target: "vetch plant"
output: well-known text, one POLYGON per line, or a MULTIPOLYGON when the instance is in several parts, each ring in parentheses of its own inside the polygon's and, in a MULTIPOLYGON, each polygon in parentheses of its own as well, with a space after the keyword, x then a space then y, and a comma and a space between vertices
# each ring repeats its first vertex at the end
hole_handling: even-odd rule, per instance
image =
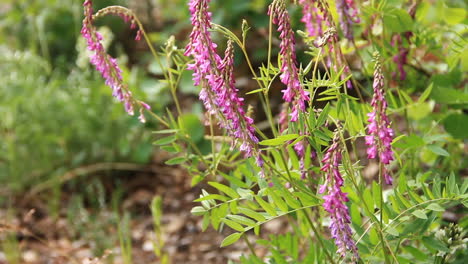
MULTIPOLYGON (((122 83, 117 66, 99 45, 100 38, 93 29, 90 1, 85 1, 84 35, 94 53, 92 59, 118 97, 126 104, 146 109, 166 128, 156 132, 160 137, 154 143, 174 155, 166 164, 183 166, 193 176, 192 185, 201 184, 202 190, 191 213, 203 217, 202 229, 213 228, 223 233, 230 232, 220 245, 228 246, 243 239, 250 251, 237 260, 243 263, 402 263, 441 263, 457 254, 463 232, 456 230, 457 245, 453 248, 441 244, 455 243, 440 237, 447 223, 442 212, 466 209, 468 182, 461 179, 462 170, 448 161, 450 154, 443 146, 457 153, 462 152, 456 129, 447 125, 450 136, 437 124, 446 116, 442 113, 432 113, 428 100, 445 100, 431 94, 438 79, 424 79, 423 93, 415 91, 412 98, 404 85, 392 79, 394 33, 411 31, 385 12, 403 14, 404 2, 298 0, 307 34, 295 34, 297 25, 292 21, 293 3, 285 0, 274 0, 265 4, 265 16, 269 21, 265 63, 258 67, 249 55, 250 27, 247 21, 243 21, 239 36, 229 29, 212 21, 215 10, 210 7, 212 0, 189 0, 188 5, 192 28, 185 49, 178 48, 176 39, 171 38, 160 52, 155 52, 134 14, 121 7, 97 14, 117 13, 129 21, 136 21, 140 33, 148 43, 156 61, 167 60, 162 70, 175 104, 165 117, 156 116, 141 102, 133 98, 122 83), (197 117, 180 108, 178 88, 182 74, 191 70, 194 85, 200 88, 199 98, 207 114, 197 117), (243 60, 256 86, 243 89, 236 87, 237 68, 235 57, 243 60), (262 230, 264 224, 279 218, 284 219, 288 227, 267 237, 262 230), (417 153, 416 149, 424 149, 437 156, 429 166, 424 155, 417 153), (247 107, 246 94, 260 102, 261 107, 247 107), (281 103, 272 99, 274 89, 282 89, 281 103), (263 255, 258 254, 257 247, 267 248, 263 255), (255 244, 250 238, 253 233, 258 239, 255 244), (379 31, 376 21, 386 28, 379 31), (429 110, 418 112, 418 106, 429 110), (273 46, 278 45, 277 55, 273 46), (283 88, 276 88, 280 81, 283 88)), ((426 26, 416 13, 409 16, 414 18, 414 29, 426 26)), ((427 70, 414 65, 414 74, 427 74, 427 70)), ((409 66, 410 62, 401 54, 398 64, 409 66)), ((445 106, 450 115, 458 115, 458 110, 445 106)), ((400 82, 412 75, 405 76, 400 68, 400 82)))

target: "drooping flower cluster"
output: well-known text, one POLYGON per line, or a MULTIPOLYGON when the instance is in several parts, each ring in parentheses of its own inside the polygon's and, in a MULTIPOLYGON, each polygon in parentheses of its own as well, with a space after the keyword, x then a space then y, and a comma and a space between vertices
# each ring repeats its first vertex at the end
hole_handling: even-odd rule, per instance
POLYGON ((255 134, 255 130, 253 126, 254 120, 247 115, 243 109, 244 99, 238 96, 238 90, 235 86, 234 75, 233 77, 234 48, 231 41, 229 41, 226 49, 224 58, 219 66, 219 71, 223 74, 219 78, 218 87, 214 88, 217 93, 216 103, 221 109, 226 121, 223 126, 226 128, 229 134, 241 143, 240 150, 244 152, 248 157, 255 156, 258 167, 263 167, 263 161, 257 147, 259 141, 255 134))
POLYGON ((352 0, 336 0, 336 6, 339 17, 339 23, 344 35, 347 39, 351 41, 354 39, 353 30, 352 26, 356 23, 359 23, 360 21, 358 10, 356 7, 356 3, 352 0))
POLYGON ((323 206, 330 216, 331 222, 329 227, 338 249, 337 253, 344 257, 349 250, 357 260, 359 257, 356 245, 352 237, 352 231, 350 226, 351 220, 348 209, 345 203, 349 201, 346 193, 342 192, 341 188, 344 182, 339 170, 339 166, 341 162, 341 152, 339 142, 339 135, 336 131, 332 144, 327 151, 322 161, 323 164, 321 169, 326 175, 325 183, 320 187, 319 192, 323 193, 327 190, 327 194, 323 197, 324 201, 323 206))
POLYGON ((258 139, 255 135, 255 130, 253 126, 253 119, 247 116, 243 109, 243 98, 238 97, 238 89, 235 88, 233 74, 233 47, 230 41, 223 60, 216 52, 216 45, 212 40, 209 30, 211 27, 211 14, 208 10, 208 4, 211 0, 190 0, 189 5, 193 29, 190 35, 190 41, 185 50, 185 56, 194 56, 194 62, 188 66, 188 69, 193 70, 193 80, 195 84, 201 86, 200 97, 204 104, 209 114, 214 115, 218 120, 220 126, 226 129, 228 133, 240 143, 240 150, 248 157, 255 156, 258 167, 263 167, 263 162, 260 152, 257 145, 258 139))
POLYGON ((375 66, 373 87, 374 93, 371 103, 373 109, 372 113, 368 113, 368 120, 369 124, 367 128, 368 134, 365 138, 366 145, 368 146, 367 153, 369 159, 379 158, 383 165, 382 168, 382 174, 384 179, 387 184, 392 184, 393 180, 386 166, 394 159, 391 144, 393 139, 394 133, 390 126, 390 122, 386 114, 387 106, 387 102, 385 98, 384 83, 384 78, 378 54, 375 55, 376 62, 375 66))
POLYGON ((291 28, 290 22, 290 18, 283 0, 276 0, 269 6, 268 13, 272 17, 273 23, 277 25, 281 41, 280 46, 281 72, 280 79, 282 83, 286 85, 286 89, 282 90, 283 94, 283 98, 287 103, 292 103, 291 120, 293 122, 298 121, 299 111, 305 111, 306 103, 309 99, 309 93, 303 89, 300 82, 295 51, 295 44, 294 33, 291 28))
POLYGON ((83 25, 81 31, 82 36, 86 39, 88 49, 91 50, 90 61, 101 74, 104 79, 106 84, 112 89, 112 95, 124 104, 126 112, 130 115, 134 115, 134 107, 135 105, 139 106, 139 110, 140 114, 139 118, 141 122, 145 122, 145 118, 143 114, 143 108, 150 109, 149 105, 141 101, 134 99, 131 93, 123 82, 122 76, 122 72, 117 63, 116 59, 107 54, 101 42, 103 39, 102 35, 97 31, 93 24, 94 19, 93 15, 92 0, 86 0, 83 5, 84 7, 84 16, 83 25))
MULTIPOLYGON (((137 19, 136 17, 131 10, 128 9, 120 6, 109 6, 98 11, 93 17, 93 19, 94 19, 108 15, 113 15, 121 17, 124 21, 126 23, 130 23, 130 28, 132 29, 136 29, 137 27, 137 19)), ((135 40, 139 41, 140 40, 143 33, 142 29, 140 28, 139 28, 136 35, 135 40)))

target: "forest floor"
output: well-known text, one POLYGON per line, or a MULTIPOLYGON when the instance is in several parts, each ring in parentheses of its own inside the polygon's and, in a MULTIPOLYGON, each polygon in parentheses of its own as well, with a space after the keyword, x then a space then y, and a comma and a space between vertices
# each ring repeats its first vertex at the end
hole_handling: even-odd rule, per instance
MULTIPOLYGON (((193 215, 189 212, 194 205, 194 201, 205 186, 201 184, 191 188, 191 178, 183 168, 165 166, 163 161, 168 159, 166 154, 158 152, 151 164, 144 167, 141 171, 118 176, 125 187, 120 209, 131 214, 129 229, 132 243, 132 263, 136 264, 161 263, 152 250, 155 237, 150 206, 152 198, 160 195, 163 199, 163 213, 162 220, 163 237, 166 243, 164 249, 169 256, 170 263, 205 264, 216 264, 226 263, 230 260, 238 260, 241 255, 247 253, 248 249, 245 243, 240 242, 225 248, 220 247, 221 241, 233 231, 226 229, 220 233, 211 227, 202 233, 202 217, 193 215)), ((81 208, 85 211, 75 217, 83 217, 82 221, 89 221, 80 227, 70 224, 70 217, 67 213, 71 192, 64 185, 60 191, 60 203, 57 216, 50 215, 50 203, 45 197, 50 197, 50 194, 45 193, 36 197, 16 197, 14 214, 4 209, 0 210, 0 235, 4 239, 3 247, 0 251, 0 263, 25 263, 39 264, 86 263, 126 263, 122 256, 117 237, 118 233, 116 225, 88 227, 94 223, 107 223, 114 214, 110 205, 96 213, 96 208, 81 208), (110 247, 102 249, 103 255, 99 256, 95 255, 97 245, 110 243, 100 243, 103 238, 114 242, 110 247), (13 237, 13 243, 4 243, 8 237, 13 237)), ((262 230, 264 235, 278 231, 285 223, 282 219, 266 224, 262 230)), ((98 173, 93 175, 82 175, 73 181, 81 181, 76 186, 82 186, 89 182, 91 177, 101 177, 98 173)), ((265 248, 255 248, 256 254, 263 257, 266 253, 265 248)), ((249 241, 254 241, 253 234, 249 241)))

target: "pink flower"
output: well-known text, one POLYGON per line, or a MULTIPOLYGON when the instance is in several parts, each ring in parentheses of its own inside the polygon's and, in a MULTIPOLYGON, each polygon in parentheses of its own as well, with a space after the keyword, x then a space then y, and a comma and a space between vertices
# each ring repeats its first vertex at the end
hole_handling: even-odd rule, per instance
POLYGON ((298 120, 299 112, 305 111, 306 103, 309 99, 309 93, 303 89, 300 82, 295 52, 295 44, 294 33, 291 28, 289 15, 286 9, 284 1, 275 1, 269 6, 268 13, 273 19, 273 23, 277 25, 281 41, 280 45, 281 67, 281 72, 280 79, 282 83, 286 85, 286 89, 282 91, 284 100, 289 103, 292 103, 291 119, 292 123, 298 120))
POLYGON ((387 184, 392 184, 393 180, 385 165, 387 165, 394 159, 391 144, 393 139, 394 133, 390 126, 390 122, 386 114, 387 102, 384 97, 385 93, 384 88, 384 76, 383 76, 381 67, 377 54, 374 76, 374 81, 373 85, 374 95, 371 104, 373 111, 367 114, 369 123, 367 127, 368 134, 365 138, 365 142, 368 147, 367 152, 369 159, 379 158, 382 163, 384 164, 382 174, 383 172, 384 179, 387 184))
MULTIPOLYGON (((105 84, 111 87, 113 96, 123 103, 126 111, 129 115, 134 115, 134 104, 138 105, 140 108, 140 121, 144 122, 145 120, 141 109, 143 102, 134 100, 131 93, 123 82, 122 77, 122 72, 117 63, 116 59, 107 54, 101 42, 103 38, 93 25, 93 15, 92 0, 87 0, 83 3, 85 19, 84 17, 81 33, 86 40, 88 48, 92 52, 90 56, 90 61, 101 74, 105 80, 105 84)), ((106 14, 110 9, 104 9, 100 14, 106 14)), ((149 109, 149 105, 145 104, 145 108, 149 109)))
POLYGON ((350 225, 351 221, 348 209, 345 203, 349 201, 346 194, 341 191, 344 181, 340 173, 339 168, 341 161, 341 155, 339 143, 339 135, 336 131, 332 144, 327 151, 322 161, 323 165, 322 166, 321 171, 325 172, 326 178, 325 182, 319 189, 320 194, 327 191, 327 195, 323 196, 324 201, 323 206, 330 216, 331 222, 329 227, 338 249, 337 253, 344 257, 349 250, 353 255, 353 258, 358 259, 359 255, 354 241, 352 237, 352 231, 350 225))
POLYGON ((190 64, 188 68, 194 71, 193 78, 195 85, 201 85, 200 97, 209 113, 217 117, 220 126, 226 130, 230 136, 234 138, 233 145, 237 142, 240 144, 240 150, 244 153, 246 157, 255 157, 258 166, 263 168, 263 160, 257 145, 259 141, 255 134, 255 130, 253 126, 253 119, 247 116, 243 109, 244 99, 238 96, 238 89, 235 88, 235 83, 233 73, 233 46, 229 40, 224 59, 219 56, 216 51, 217 46, 212 40, 209 30, 211 27, 211 13, 208 12, 208 4, 211 0, 190 0, 189 5, 193 29, 190 35, 190 41, 185 50, 185 56, 194 56, 194 63, 190 64))

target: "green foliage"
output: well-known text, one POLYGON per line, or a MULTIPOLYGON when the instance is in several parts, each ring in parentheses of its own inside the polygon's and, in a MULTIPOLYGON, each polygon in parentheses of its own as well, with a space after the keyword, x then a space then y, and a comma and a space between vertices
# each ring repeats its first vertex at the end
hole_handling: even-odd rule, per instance
MULTIPOLYGON (((186 30, 189 16, 184 1, 152 1, 161 10, 170 9, 174 12, 159 12, 164 31, 149 33, 150 40, 163 46, 153 53, 154 61, 141 60, 149 74, 164 77, 161 81, 152 80, 138 67, 125 70, 124 78, 137 98, 151 103, 157 123, 166 127, 152 136, 134 119, 123 114, 122 105, 114 104, 109 90, 97 74, 88 70, 83 42, 76 45, 81 21, 81 6, 75 1, 42 0, 29 4, 24 1, 8 1, 9 14, 1 13, 0 38, 5 43, 0 48, 0 138, 0 177, 9 193, 42 184, 57 191, 67 171, 90 163, 128 161, 145 164, 153 151, 150 142, 173 155, 164 163, 184 167, 192 176, 192 185, 203 185, 191 213, 202 218, 202 230, 210 228, 227 234, 220 246, 227 247, 235 243, 246 243, 251 251, 240 258, 240 263, 338 263, 351 261, 351 256, 339 257, 327 227, 331 222, 322 206, 324 195, 318 191, 325 181, 321 162, 337 128, 343 159, 338 169, 344 177, 352 228, 362 262, 367 263, 461 263, 468 255, 463 249, 467 228, 468 182, 464 176, 468 162, 465 158, 468 101, 466 83, 466 3, 462 1, 418 1, 413 15, 407 1, 396 0, 359 2, 362 23, 355 26, 356 42, 341 41, 333 50, 340 48, 353 65, 353 72, 344 78, 345 66, 335 67, 337 54, 311 45, 313 40, 300 33, 298 54, 301 84, 311 95, 308 111, 300 114, 299 119, 280 132, 271 108, 280 73, 276 34, 265 12, 270 1, 212 1, 214 39, 223 44, 227 38, 237 45, 236 65, 242 65, 244 59, 256 87, 240 93, 259 99, 265 113, 268 128, 256 126, 264 167, 258 169, 253 158, 243 158, 237 142, 218 129, 215 117, 204 117, 199 103, 187 107, 179 95, 199 93, 186 69, 191 62, 172 35, 186 30), (384 186, 378 178, 382 168, 366 158, 363 140, 371 107, 368 102, 372 94, 372 55, 376 50, 381 54, 392 126, 396 133, 392 146, 397 160, 389 164, 396 182, 392 186, 384 186), (407 74, 406 80, 399 79, 395 56, 403 49, 408 51, 407 61, 403 67, 407 74), (273 234, 266 235, 263 228, 267 223, 280 219, 287 221, 288 227, 273 234), (306 143, 304 160, 298 156, 293 146, 301 141, 306 143), (443 216, 448 211, 460 216, 457 225, 450 224, 443 216), (260 258, 252 247, 264 247, 268 253, 260 258), (354 82, 353 91, 345 88, 347 80, 354 82), (249 240, 252 234, 257 238, 253 246, 249 240), (395 43, 396 36, 402 38, 401 43, 395 43), (300 179, 304 172, 309 178, 300 179)), ((74 235, 94 233, 88 240, 105 241, 94 249, 98 255, 117 241, 103 239, 106 225, 117 227, 124 263, 133 263, 129 212, 119 218, 117 197, 115 215, 106 222, 84 208, 85 200, 93 208, 102 209, 105 203, 104 190, 100 182, 91 182, 82 193, 71 198, 68 214, 69 221, 76 229, 74 235)), ((164 264, 170 257, 164 252, 163 227, 161 223, 162 200, 156 197, 151 204, 155 234, 154 251, 164 264)), ((10 263, 18 262, 18 241, 11 237, 1 243, 10 263)), ((299 28, 300 9, 290 4, 293 30, 299 28)), ((105 45, 118 54, 121 47, 116 42, 105 45)), ((58 215, 58 195, 49 210, 58 215)), ((118 31, 119 24, 110 23, 113 32, 118 31)), ((331 7, 336 7, 336 1, 328 1, 331 7)), ((335 21, 338 14, 332 11, 335 21)))

